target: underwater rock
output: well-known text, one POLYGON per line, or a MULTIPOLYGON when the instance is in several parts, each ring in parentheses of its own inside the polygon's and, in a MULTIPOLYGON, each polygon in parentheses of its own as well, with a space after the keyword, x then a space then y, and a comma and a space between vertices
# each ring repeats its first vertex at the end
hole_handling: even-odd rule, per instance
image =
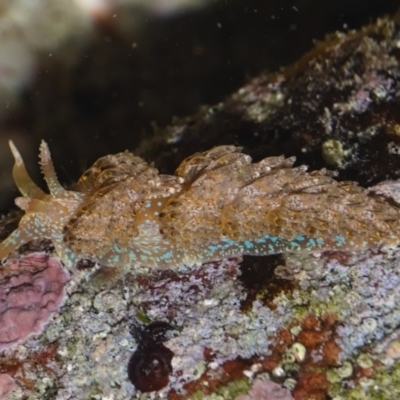
POLYGON ((294 400, 290 393, 287 389, 283 388, 279 385, 267 379, 262 380, 258 378, 253 384, 252 388, 247 395, 241 395, 235 398, 235 400, 290 400, 294 400))

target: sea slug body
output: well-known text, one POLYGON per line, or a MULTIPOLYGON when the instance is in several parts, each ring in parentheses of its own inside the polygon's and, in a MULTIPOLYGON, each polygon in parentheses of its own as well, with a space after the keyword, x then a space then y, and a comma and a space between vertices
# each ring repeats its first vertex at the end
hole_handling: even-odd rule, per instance
POLYGON ((208 151, 196 154, 184 160, 173 175, 163 175, 139 157, 127 152, 101 157, 79 179, 76 191, 65 190, 58 181, 47 144, 43 141, 40 147, 40 163, 50 194, 43 192, 29 177, 22 159, 14 144, 9 142, 15 161, 13 173, 15 182, 23 197, 16 198, 16 204, 25 211, 18 228, 0 245, 0 258, 4 258, 23 244, 35 239, 52 239, 58 256, 71 268, 81 259, 89 259, 110 267, 122 267, 128 265, 140 265, 152 267, 172 267, 183 264, 191 265, 242 254, 263 255, 300 251, 305 252, 329 250, 357 250, 399 242, 398 225, 400 210, 377 195, 373 195, 353 182, 336 182, 328 170, 308 172, 305 166, 293 167, 295 158, 270 157, 253 164, 249 155, 241 154, 241 148, 228 145, 216 147, 208 151))

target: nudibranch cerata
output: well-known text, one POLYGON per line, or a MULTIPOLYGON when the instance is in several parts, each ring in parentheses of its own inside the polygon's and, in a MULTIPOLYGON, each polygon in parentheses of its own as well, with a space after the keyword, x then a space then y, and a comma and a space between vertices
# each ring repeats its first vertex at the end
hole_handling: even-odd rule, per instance
POLYGON ((173 175, 159 174, 157 169, 131 153, 125 152, 100 158, 79 179, 76 192, 64 189, 58 181, 47 144, 42 142, 40 148, 40 165, 50 193, 45 193, 30 179, 17 148, 10 141, 10 147, 15 159, 13 171, 14 180, 23 197, 16 198, 16 203, 25 213, 15 231, 0 244, 0 258, 5 257, 20 246, 34 239, 51 239, 57 254, 67 265, 72 266, 80 259, 88 259, 110 267, 121 267, 128 264, 155 267, 173 267, 179 265, 191 265, 238 255, 265 255, 298 251, 306 252, 330 250, 356 250, 387 244, 397 244, 399 240, 398 225, 400 210, 352 182, 336 182, 329 171, 323 170, 308 172, 306 166, 293 167, 295 158, 271 157, 255 163, 237 147, 230 145, 220 146, 185 159, 173 175))

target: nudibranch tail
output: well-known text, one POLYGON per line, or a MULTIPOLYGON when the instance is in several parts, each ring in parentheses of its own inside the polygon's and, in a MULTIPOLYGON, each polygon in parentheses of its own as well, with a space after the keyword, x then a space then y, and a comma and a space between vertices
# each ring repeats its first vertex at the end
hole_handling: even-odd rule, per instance
POLYGON ((47 194, 41 190, 32 180, 27 171, 25 165, 21 156, 13 141, 9 140, 9 145, 15 161, 13 169, 13 177, 16 184, 21 194, 26 197, 30 197, 41 198, 47 194))

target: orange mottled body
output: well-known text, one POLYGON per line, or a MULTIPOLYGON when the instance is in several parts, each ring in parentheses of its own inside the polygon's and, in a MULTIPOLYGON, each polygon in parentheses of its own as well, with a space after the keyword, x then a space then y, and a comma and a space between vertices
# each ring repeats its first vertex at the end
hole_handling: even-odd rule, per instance
POLYGON ((160 175, 157 170, 138 157, 126 152, 101 158, 79 178, 78 191, 67 191, 58 182, 47 146, 43 141, 40 150, 41 165, 50 193, 46 194, 33 183, 16 148, 11 144, 15 159, 14 178, 22 196, 15 201, 26 212, 18 228, 0 246, 0 257, 4 257, 24 243, 34 239, 48 238, 52 240, 59 256, 65 263, 72 265, 80 259, 91 259, 108 266, 142 265, 154 267, 172 267, 183 264, 189 265, 241 254, 264 255, 284 252, 330 250, 334 249, 355 250, 399 242, 396 226, 400 215, 399 209, 351 182, 337 182, 327 170, 308 172, 305 166, 293 167, 295 158, 271 157, 255 163, 236 146, 220 146, 203 153, 198 153, 183 161, 174 175, 160 175))

